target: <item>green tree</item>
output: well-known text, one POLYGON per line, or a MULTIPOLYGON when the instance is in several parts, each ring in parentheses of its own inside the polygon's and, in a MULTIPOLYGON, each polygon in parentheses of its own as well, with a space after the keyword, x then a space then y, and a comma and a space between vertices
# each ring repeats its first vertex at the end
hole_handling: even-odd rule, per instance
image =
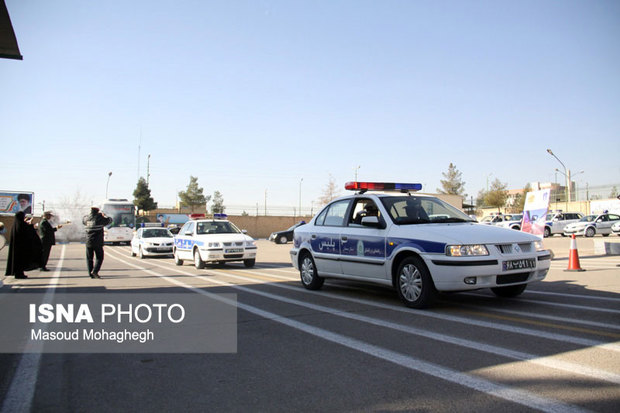
POLYGON ((157 208, 157 202, 155 202, 151 196, 151 192, 146 181, 143 177, 140 177, 137 184, 136 188, 133 193, 134 199, 133 203, 137 206, 138 210, 148 211, 153 210, 157 208))
POLYGON ((527 198, 527 194, 532 191, 530 184, 528 183, 524 189, 522 193, 516 195, 514 205, 513 203, 512 212, 515 213, 519 213, 524 211, 524 208, 525 202, 527 198))
POLYGON ((216 190, 213 195, 212 201, 211 212, 214 214, 218 213, 221 214, 225 212, 224 200, 221 193, 220 192, 216 190))
POLYGON ((492 183, 489 190, 484 197, 484 201, 486 205, 493 207, 497 207, 499 212, 501 212, 501 208, 505 206, 508 195, 507 184, 502 183, 497 177, 492 183))
POLYGON ((195 208, 201 206, 205 206, 205 213, 206 211, 206 205, 211 197, 204 195, 204 189, 198 185, 198 178, 190 175, 190 181, 185 191, 180 191, 178 194, 181 204, 185 205, 190 207, 192 213, 194 212, 195 208))
POLYGON ((443 173, 442 174, 445 179, 441 180, 442 189, 437 188, 438 193, 443 194, 450 194, 454 195, 467 196, 464 192, 465 188, 465 182, 462 181, 462 173, 458 170, 454 164, 450 163, 447 172, 443 173))
POLYGON ((485 200, 487 192, 486 190, 482 189, 478 192, 475 202, 476 207, 481 208, 485 207, 486 205, 485 200))

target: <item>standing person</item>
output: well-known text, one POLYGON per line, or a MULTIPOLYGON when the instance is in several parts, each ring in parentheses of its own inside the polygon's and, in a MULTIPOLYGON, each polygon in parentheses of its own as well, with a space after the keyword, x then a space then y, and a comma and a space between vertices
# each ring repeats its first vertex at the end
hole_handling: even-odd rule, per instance
POLYGON ((41 271, 50 271, 46 266, 49 258, 52 246, 55 245, 55 233, 58 228, 62 228, 62 225, 58 225, 56 228, 51 225, 50 221, 53 215, 50 211, 46 211, 43 215, 40 223, 39 224, 38 232, 41 239, 42 248, 41 263, 41 271))
POLYGON ((86 233, 87 237, 86 244, 86 254, 88 271, 91 278, 100 278, 99 273, 104 257, 104 251, 103 247, 104 243, 104 227, 114 221, 101 212, 98 207, 93 206, 89 215, 84 217, 83 222, 86 228, 86 233), (93 256, 96 257, 93 267, 93 256))
POLYGON ((15 220, 12 228, 11 228, 6 270, 5 275, 13 275, 18 279, 24 279, 28 278, 23 272, 29 271, 40 267, 41 253, 41 243, 31 223, 31 219, 26 219, 25 215, 23 211, 18 211, 15 215, 15 220))

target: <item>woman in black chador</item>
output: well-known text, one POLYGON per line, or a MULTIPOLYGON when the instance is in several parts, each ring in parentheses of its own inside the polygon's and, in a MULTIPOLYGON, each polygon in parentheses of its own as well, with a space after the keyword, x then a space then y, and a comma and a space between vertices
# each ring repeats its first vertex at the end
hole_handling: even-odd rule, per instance
POLYGON ((40 268, 41 254, 41 241, 36 231, 29 221, 25 220, 25 216, 24 212, 20 211, 15 214, 15 220, 10 235, 6 272, 6 275, 13 275, 20 280, 28 277, 23 272, 40 268))

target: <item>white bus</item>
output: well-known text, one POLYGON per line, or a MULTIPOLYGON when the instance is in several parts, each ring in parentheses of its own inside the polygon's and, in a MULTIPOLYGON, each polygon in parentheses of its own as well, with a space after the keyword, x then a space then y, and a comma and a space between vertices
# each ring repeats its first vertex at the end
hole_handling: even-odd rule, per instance
POLYGON ((107 216, 113 219, 113 222, 104 229, 104 243, 124 243, 129 244, 133 237, 133 232, 136 226, 135 205, 126 199, 109 199, 103 202, 101 210, 107 216))

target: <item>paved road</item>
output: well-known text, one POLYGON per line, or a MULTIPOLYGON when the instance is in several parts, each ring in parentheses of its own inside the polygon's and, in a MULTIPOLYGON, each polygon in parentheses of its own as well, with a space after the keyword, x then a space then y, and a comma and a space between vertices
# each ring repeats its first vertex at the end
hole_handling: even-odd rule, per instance
MULTIPOLYGON (((86 277, 83 245, 54 246, 49 273, 30 272, 30 280, 6 279, 0 297, 52 289, 56 292, 150 292, 206 291, 237 294, 237 352, 225 354, 0 354, 0 395, 4 412, 15 411, 315 411, 506 411, 585 411, 616 412, 620 401, 620 257, 592 256, 585 239, 579 239, 582 272, 566 272, 569 240, 558 237, 545 241, 556 254, 547 280, 532 286, 518 299, 499 299, 486 291, 444 295, 434 308, 422 311, 403 308, 392 289, 329 280, 320 292, 304 290, 288 260, 288 246, 259 241, 258 266, 249 270, 238 264, 197 270, 188 263, 178 268, 171 259, 139 259, 130 256, 128 247, 107 247, 101 281, 86 277)), ((5 256, 0 255, 2 273, 5 256)))

